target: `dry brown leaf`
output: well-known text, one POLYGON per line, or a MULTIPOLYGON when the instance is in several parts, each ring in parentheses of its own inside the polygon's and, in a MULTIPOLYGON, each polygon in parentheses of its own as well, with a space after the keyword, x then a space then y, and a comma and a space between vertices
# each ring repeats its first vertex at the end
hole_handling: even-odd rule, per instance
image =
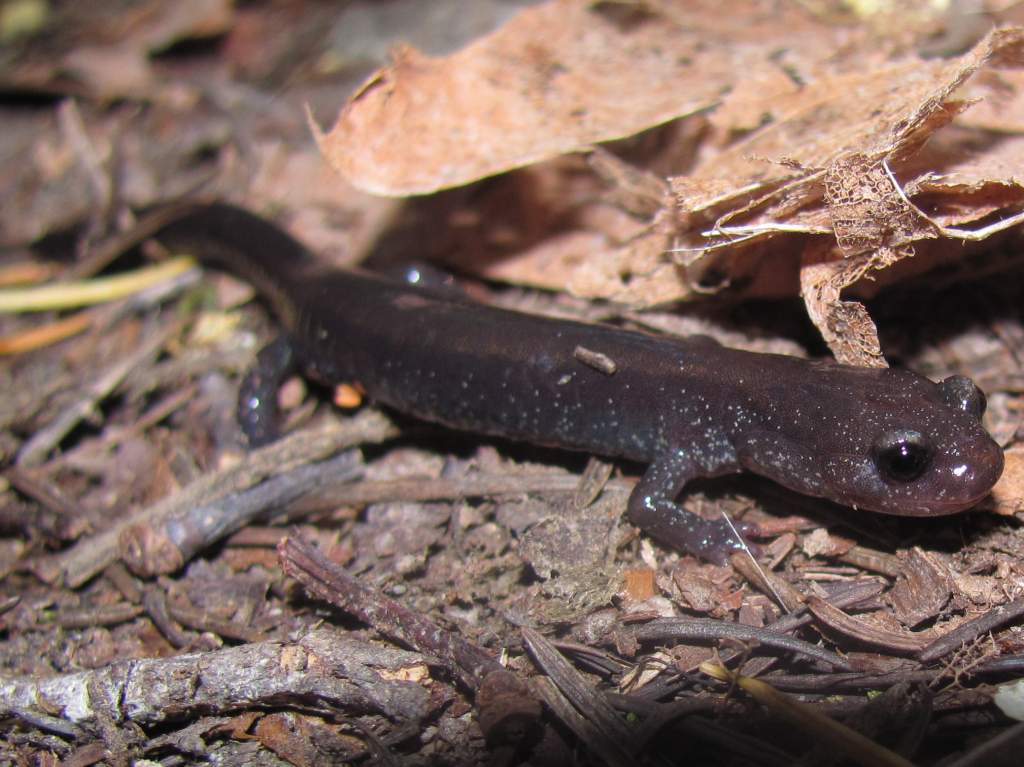
POLYGON ((981 73, 963 89, 965 98, 981 100, 957 122, 966 126, 1007 134, 1024 132, 1024 72, 1009 70, 988 70, 981 73))
POLYGON ((842 289, 858 280, 875 266, 872 256, 862 255, 849 260, 809 264, 800 271, 802 293, 809 315, 838 361, 848 364, 857 364, 868 367, 886 367, 878 340, 876 327, 862 304, 840 299, 842 289))
POLYGON ((893 184, 891 176, 880 161, 873 161, 859 152, 837 157, 824 174, 825 203, 829 212, 838 249, 845 257, 842 261, 826 263, 808 263, 801 271, 801 291, 809 314, 838 361, 850 364, 885 367, 885 362, 874 325, 862 303, 841 300, 842 290, 860 280, 872 270, 880 270, 913 253, 912 241, 935 235, 933 228, 912 209, 893 184))
POLYGON ((825 198, 838 248, 846 258, 875 251, 888 246, 898 246, 936 234, 909 205, 899 192, 882 162, 869 158, 858 151, 836 158, 828 167, 824 176, 825 198))
MULTIPOLYGON (((531 236, 512 236, 497 259, 479 267, 488 276, 648 306, 731 285, 759 295, 801 292, 813 319, 839 360, 855 364, 885 365, 873 324, 862 305, 841 299, 844 290, 916 252, 913 243, 936 238, 979 239, 997 230, 1000 213, 1024 204, 1024 191, 1014 178, 1016 136, 979 147, 977 130, 969 129, 956 154, 920 150, 982 95, 994 92, 1005 102, 1023 101, 1013 80, 1024 56, 1024 29, 997 29, 962 56, 943 60, 886 60, 886 51, 853 44, 859 36, 822 26, 801 13, 750 0, 725 19, 711 2, 594 3, 583 0, 555 0, 520 14, 499 31, 450 56, 436 60, 404 48, 346 104, 331 132, 318 138, 333 166, 359 187, 388 195, 427 192, 577 151, 717 104, 706 124, 691 172, 669 178, 676 205, 657 206, 663 187, 654 175, 600 153, 593 166, 617 193, 579 194, 583 187, 563 177, 560 225, 543 233, 535 227, 545 219, 533 209, 531 236), (982 221, 976 233, 952 228, 982 221)), ((527 210, 552 197, 550 187, 531 199, 519 186, 527 210)), ((476 245, 463 258, 484 258, 476 245)))
MULTIPOLYGON (((875 162, 887 157, 894 159, 894 165, 919 147, 935 130, 946 124, 968 104, 949 100, 952 93, 986 62, 1012 60, 1021 54, 1024 31, 1013 28, 995 31, 964 56, 951 61, 931 62, 916 60, 859 74, 826 77, 802 89, 792 100, 788 112, 771 125, 729 148, 689 175, 671 179, 679 207, 686 215, 718 208, 719 238, 750 235, 755 225, 739 228, 733 222, 742 214, 775 205, 773 212, 782 213, 816 202, 821 198, 824 172, 842 155, 856 152, 875 162), (724 209, 728 202, 737 207, 724 209)), ((762 225, 754 234, 771 234, 770 225, 762 225)))
MULTIPOLYGON (((855 225, 867 238, 861 248, 874 238, 894 246, 873 262, 877 269, 913 251, 900 245, 935 235, 935 228, 901 199, 880 160, 888 156, 900 161, 940 127, 949 122, 967 104, 948 100, 951 93, 985 61, 1014 58, 1020 32, 1008 29, 986 40, 970 53, 952 62, 924 62, 917 60, 859 74, 830 76, 785 95, 783 85, 754 104, 755 88, 731 96, 722 107, 740 114, 771 114, 778 121, 722 153, 709 156, 692 174, 672 179, 689 236, 682 239, 678 262, 691 267, 703 256, 705 239, 732 252, 711 267, 726 276, 725 284, 747 281, 756 293, 796 291, 796 270, 791 266, 761 267, 746 239, 791 238, 793 234, 830 234, 833 214, 845 215, 845 240, 855 225), (823 207, 825 187, 836 185, 846 168, 840 158, 858 152, 860 175, 847 180, 851 191, 864 183, 875 190, 876 207, 858 203, 858 210, 823 207), (718 219, 708 238, 698 237, 701 222, 717 214, 718 219), (895 221, 876 218, 888 211, 899 218, 895 221), (860 214, 860 224, 849 218, 860 214)), ((542 253, 547 275, 563 274, 562 285, 579 294, 645 304, 687 297, 703 268, 682 270, 657 253, 679 233, 665 217, 656 217, 627 241, 608 239, 583 262, 577 250, 565 252, 565 263, 558 264, 558 248, 541 244, 488 274, 532 283, 537 279, 536 256, 542 253)), ((935 221, 945 225, 986 216, 1001 207, 997 203, 977 201, 979 208, 935 221)), ((778 243, 774 247, 799 256, 804 246, 778 243)), ((718 128, 736 129, 735 123, 722 119, 718 128)), ((874 347, 874 342, 864 338, 856 346, 874 347)), ((865 272, 856 267, 849 272, 858 278, 865 272)), ((850 317, 832 320, 842 326, 850 317)), ((1004 195, 1000 202, 1015 202, 1004 195)))
MULTIPOLYGON (((839 361, 864 365, 884 365, 874 326, 862 305, 840 300, 841 290, 913 253, 912 242, 939 236, 957 236, 911 204, 893 171, 909 160, 925 141, 970 104, 953 99, 954 92, 981 66, 1017 65, 1024 49, 1024 32, 1018 28, 995 31, 964 56, 949 62, 912 62, 853 77, 827 78, 801 94, 806 100, 778 122, 727 151, 690 176, 671 180, 682 212, 698 223, 700 213, 715 217, 714 224, 699 235, 728 251, 739 242, 766 237, 820 234, 822 219, 813 213, 825 206, 838 251, 850 260, 838 263, 817 263, 826 249, 797 245, 793 250, 804 253, 800 284, 809 313, 839 361)), ((958 211, 955 221, 976 220, 1000 209, 991 196, 976 195, 977 212, 958 211)), ((683 240, 691 246, 683 261, 692 264, 702 253, 695 230, 683 240)), ((960 179, 980 189, 990 183, 976 174, 971 178, 968 165, 960 179)), ((914 189, 940 190, 936 178, 912 181, 914 189)), ((992 158, 989 169, 1006 171, 999 158, 992 158)), ((1009 206, 1020 202, 1013 193, 1001 196, 1009 206)), ((986 167, 975 159, 974 167, 986 167)))
POLYGON ((730 13, 722 14, 720 3, 703 0, 687 2, 602 3, 589 0, 556 0, 522 12, 498 31, 446 58, 429 58, 407 47, 396 51, 392 65, 375 73, 343 108, 331 132, 319 137, 321 148, 334 167, 359 188, 383 195, 421 194, 456 185, 589 147, 594 143, 628 136, 669 120, 709 108, 749 71, 781 70, 778 52, 793 49, 798 57, 820 61, 834 54, 837 43, 848 34, 819 24, 793 4, 748 0, 730 3, 730 13))
POLYGON ((1024 512, 1024 449, 1015 448, 1006 451, 1004 455, 1005 461, 1004 472, 992 491, 992 497, 996 513, 1003 515, 1012 515, 1024 512))
POLYGON ((997 210, 1014 208, 1024 203, 1024 177, 1021 173, 1021 159, 1024 155, 1024 135, 1018 135, 971 130, 953 130, 941 132, 913 162, 919 178, 906 191, 927 196, 919 202, 921 208, 928 211, 929 217, 945 226, 957 226, 980 220, 997 210))

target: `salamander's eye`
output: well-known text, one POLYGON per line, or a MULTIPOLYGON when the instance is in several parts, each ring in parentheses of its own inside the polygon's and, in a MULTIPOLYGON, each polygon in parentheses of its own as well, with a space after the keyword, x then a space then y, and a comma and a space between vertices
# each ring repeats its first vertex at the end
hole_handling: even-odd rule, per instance
POLYGON ((918 432, 907 430, 898 430, 883 434, 876 441, 873 447, 873 459, 880 474, 885 481, 904 483, 913 481, 922 475, 930 463, 931 453, 923 436, 918 432))

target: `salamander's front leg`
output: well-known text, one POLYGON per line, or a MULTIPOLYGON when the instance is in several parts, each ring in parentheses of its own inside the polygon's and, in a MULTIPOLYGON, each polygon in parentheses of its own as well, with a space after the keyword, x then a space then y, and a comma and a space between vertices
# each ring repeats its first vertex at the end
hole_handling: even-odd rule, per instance
POLYGON ((245 377, 240 386, 236 413, 237 419, 251 446, 258 447, 273 441, 280 436, 277 403, 277 392, 284 379, 294 371, 295 365, 294 352, 291 340, 282 334, 261 349, 252 368, 245 377))
POLYGON ((740 468, 733 450, 723 442, 717 450, 710 449, 709 444, 696 445, 690 448, 676 448, 656 459, 633 490, 628 503, 630 521, 664 544, 719 564, 725 564, 730 553, 743 549, 743 545, 725 519, 708 520, 684 510, 676 501, 685 484, 692 479, 735 472, 740 468))

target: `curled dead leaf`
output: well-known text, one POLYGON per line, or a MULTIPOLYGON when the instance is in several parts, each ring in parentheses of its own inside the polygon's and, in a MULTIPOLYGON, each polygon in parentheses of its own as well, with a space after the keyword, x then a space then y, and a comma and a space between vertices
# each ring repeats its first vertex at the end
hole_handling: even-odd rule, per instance
POLYGON ((725 16, 717 2, 600 3, 589 0, 556 0, 523 11, 500 29, 450 56, 434 59, 407 47, 396 50, 391 65, 374 73, 343 107, 333 128, 317 137, 326 157, 354 186, 381 195, 424 194, 587 148, 594 143, 627 137, 661 123, 711 108, 748 70, 777 66, 777 52, 792 47, 804 59, 826 60, 844 33, 820 23, 797 7, 755 0, 737 2, 725 16))

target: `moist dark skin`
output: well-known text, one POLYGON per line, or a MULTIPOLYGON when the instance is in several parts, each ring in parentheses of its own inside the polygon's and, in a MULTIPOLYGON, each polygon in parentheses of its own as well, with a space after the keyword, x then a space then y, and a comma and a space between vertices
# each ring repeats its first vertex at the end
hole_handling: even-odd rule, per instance
POLYGON ((663 543, 719 563, 743 544, 724 520, 706 520, 683 510, 675 500, 691 479, 751 470, 801 493, 861 509, 911 516, 947 515, 971 507, 987 494, 1003 470, 1003 453, 981 425, 985 397, 969 379, 957 375, 936 383, 906 370, 860 368, 726 348, 707 338, 674 338, 525 314, 471 302, 452 291, 432 291, 369 274, 327 267, 279 227, 238 208, 218 204, 197 206, 159 233, 161 240, 223 266, 254 284, 278 315, 287 337, 262 351, 258 367, 243 386, 239 412, 252 440, 262 442, 274 437, 272 405, 278 383, 294 364, 322 383, 356 382, 375 400, 408 414, 457 429, 644 462, 649 465, 628 503, 630 520, 663 543), (594 352, 613 364, 596 364, 594 352))

